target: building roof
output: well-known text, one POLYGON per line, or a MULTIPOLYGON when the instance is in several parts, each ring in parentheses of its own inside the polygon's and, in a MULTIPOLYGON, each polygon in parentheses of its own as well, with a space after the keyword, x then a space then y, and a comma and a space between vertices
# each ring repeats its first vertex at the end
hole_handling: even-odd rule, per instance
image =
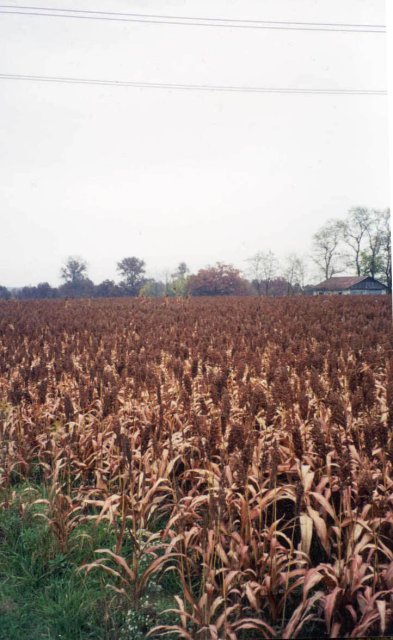
MULTIPOLYGON (((346 290, 359 283, 370 278, 370 276, 339 276, 335 277, 332 277, 314 286, 315 289, 330 291, 346 290)), ((375 279, 371 279, 377 282, 375 279)))

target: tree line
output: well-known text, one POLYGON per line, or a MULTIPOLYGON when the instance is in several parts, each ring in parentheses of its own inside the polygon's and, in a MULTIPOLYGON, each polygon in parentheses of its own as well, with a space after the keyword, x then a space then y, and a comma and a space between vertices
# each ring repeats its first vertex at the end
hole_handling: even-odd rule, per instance
POLYGON ((47 281, 12 291, 0 285, 0 299, 33 299, 136 296, 155 297, 213 296, 228 295, 255 295, 276 296, 304 294, 312 291, 312 286, 305 284, 310 272, 310 261, 320 278, 326 279, 345 271, 351 275, 369 275, 383 281, 392 292, 390 210, 379 210, 355 207, 348 211, 343 219, 329 219, 312 237, 312 250, 310 256, 303 256, 292 252, 282 264, 271 250, 259 251, 248 259, 244 272, 230 264, 220 263, 200 269, 193 275, 185 262, 181 262, 175 271, 161 280, 147 277, 145 260, 132 256, 126 257, 117 263, 117 271, 120 277, 120 282, 108 279, 96 285, 88 276, 87 262, 78 257, 69 257, 61 269, 62 285, 53 288, 47 281))

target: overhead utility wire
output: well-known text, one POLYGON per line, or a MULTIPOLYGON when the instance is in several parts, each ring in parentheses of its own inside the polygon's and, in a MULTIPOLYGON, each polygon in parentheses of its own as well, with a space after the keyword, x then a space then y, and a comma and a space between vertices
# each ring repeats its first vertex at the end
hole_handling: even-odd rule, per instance
POLYGON ((106 15, 142 17, 169 18, 178 19, 189 19, 210 21, 233 22, 245 22, 271 24, 284 24, 326 26, 359 27, 365 27, 386 28, 386 25, 350 23, 314 22, 277 21, 249 19, 233 19, 223 18, 201 17, 172 16, 152 14, 146 14, 123 12, 104 11, 63 8, 42 7, 32 6, 10 5, 0 5, 0 8, 22 9, 49 10, 59 12, 88 13, 92 13, 106 15))
POLYGON ((305 94, 346 95, 386 95, 388 91, 382 90, 342 89, 303 88, 301 89, 285 87, 272 87, 216 85, 147 82, 139 82, 81 78, 14 74, 6 74, 0 73, 0 79, 7 80, 14 80, 53 83, 76 84, 127 87, 176 90, 227 92, 256 93, 287 94, 305 94))
POLYGON ((193 17, 111 12, 70 9, 57 9, 48 7, 5 5, 0 5, 0 13, 4 14, 53 17, 94 20, 147 23, 192 26, 200 26, 229 28, 262 29, 308 31, 323 31, 367 33, 385 33, 385 25, 338 23, 323 23, 303 22, 281 21, 245 20, 220 18, 193 17))

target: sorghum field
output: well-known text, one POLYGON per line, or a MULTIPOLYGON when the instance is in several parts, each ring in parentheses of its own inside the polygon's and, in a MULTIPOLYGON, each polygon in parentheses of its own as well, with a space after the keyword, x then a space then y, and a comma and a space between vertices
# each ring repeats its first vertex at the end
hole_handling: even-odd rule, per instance
POLYGON ((158 300, 136 299, 77 301, 8 302, 0 304, 0 585, 0 638, 12 637, 12 625, 21 624, 18 638, 127 638, 161 637, 217 640, 242 638, 349 637, 393 634, 393 341, 390 297, 320 298, 250 298, 158 300), (74 631, 58 631, 49 610, 40 628, 28 628, 35 608, 40 606, 40 589, 53 599, 54 584, 74 584, 62 606, 72 598, 72 589, 85 589, 67 618, 81 617, 74 631), (19 588, 37 596, 30 610, 9 591, 13 571, 20 571, 19 588), (83 607, 95 588, 95 603, 91 610, 83 607), (9 563, 23 553, 24 568, 9 563), (33 564, 32 558, 44 562, 45 571, 33 564), (27 591, 26 570, 31 578, 27 591))

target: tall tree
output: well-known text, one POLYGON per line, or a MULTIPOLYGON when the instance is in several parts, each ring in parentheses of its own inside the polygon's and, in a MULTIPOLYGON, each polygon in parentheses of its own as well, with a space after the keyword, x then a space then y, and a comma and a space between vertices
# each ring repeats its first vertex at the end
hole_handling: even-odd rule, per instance
POLYGON ((145 261, 134 257, 127 257, 117 263, 117 270, 123 278, 120 284, 128 295, 137 296, 145 281, 145 261))
POLYGON ((367 242, 366 247, 361 253, 361 263, 363 273, 375 278, 379 275, 384 279, 390 291, 391 289, 391 241, 390 218, 390 209, 384 210, 372 210, 370 224, 367 230, 367 242))
POLYGON ((180 262, 175 272, 171 274, 172 279, 167 284, 167 294, 178 297, 183 297, 187 295, 187 289, 189 277, 189 268, 185 262, 180 262))
POLYGON ((61 277, 65 283, 75 284, 84 280, 87 276, 87 263, 79 257, 74 256, 70 256, 67 260, 65 265, 61 269, 61 277))
POLYGON ((262 285, 263 277, 262 272, 263 252, 259 251, 251 257, 247 259, 249 266, 248 273, 251 279, 252 283, 256 290, 258 295, 262 295, 262 285))
POLYGON ((306 269, 304 258, 300 256, 295 253, 292 253, 287 256, 286 261, 286 267, 284 272, 284 276, 287 282, 287 293, 290 294, 294 292, 296 285, 298 290, 303 289, 304 285, 306 269))
POLYGON ((249 272, 253 284, 257 291, 258 295, 262 295, 262 293, 269 296, 269 290, 271 283, 274 279, 276 277, 279 265, 278 260, 275 255, 271 250, 258 252, 248 259, 249 265, 250 263, 249 272))
POLYGON ((172 275, 172 279, 186 278, 187 274, 189 273, 189 269, 186 263, 184 262, 180 262, 177 268, 173 274, 172 275))
POLYGON ((328 279, 341 270, 339 267, 340 249, 340 243, 342 232, 342 223, 337 220, 331 219, 313 235, 313 260, 323 274, 324 278, 328 279))
POLYGON ((90 297, 94 295, 94 284, 87 276, 87 265, 85 261, 78 257, 73 256, 68 258, 66 263, 61 270, 61 276, 64 282, 58 289, 58 294, 62 297, 75 297, 79 298, 84 297, 90 297))
POLYGON ((391 221, 390 210, 388 207, 383 213, 383 234, 382 243, 383 267, 383 274, 385 282, 388 288, 388 292, 391 293, 392 291, 392 265, 391 228, 391 221))
POLYGON ((383 262, 382 251, 384 232, 384 221, 383 212, 375 209, 371 211, 370 218, 370 223, 367 229, 367 236, 366 247, 361 253, 362 272, 375 278, 377 274, 381 272, 383 268, 383 262))
POLYGON ((362 271, 361 258, 361 254, 364 243, 367 238, 368 231, 372 222, 372 215, 370 210, 364 207, 353 207, 348 212, 346 218, 342 223, 342 233, 344 242, 349 251, 350 259, 348 266, 352 266, 354 260, 356 273, 359 277, 362 271))

